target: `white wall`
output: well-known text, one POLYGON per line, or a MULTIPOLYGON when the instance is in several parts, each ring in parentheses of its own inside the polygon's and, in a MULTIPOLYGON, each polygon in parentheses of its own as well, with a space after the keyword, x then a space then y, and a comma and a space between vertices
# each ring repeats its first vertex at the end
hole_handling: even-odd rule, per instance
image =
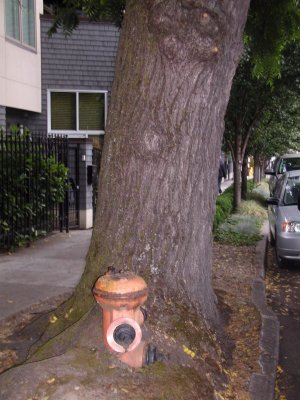
POLYGON ((40 32, 40 16, 43 12, 43 0, 35 0, 36 4, 36 49, 30 49, 23 47, 18 43, 5 37, 5 13, 4 7, 5 0, 0 0, 0 105, 10 107, 37 112, 41 112, 41 55, 40 32))

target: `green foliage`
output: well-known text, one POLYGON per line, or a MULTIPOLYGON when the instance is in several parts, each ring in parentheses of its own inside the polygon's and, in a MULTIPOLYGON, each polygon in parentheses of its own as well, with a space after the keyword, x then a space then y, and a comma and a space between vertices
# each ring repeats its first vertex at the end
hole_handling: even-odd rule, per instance
POLYGON ((257 195, 258 203, 255 199, 249 200, 243 200, 240 205, 238 211, 238 213, 242 215, 253 216, 263 220, 267 218, 267 213, 265 205, 261 205, 261 197, 257 195))
POLYGON ((280 82, 277 83, 274 92, 265 107, 265 110, 261 118, 258 122, 255 131, 249 140, 248 149, 250 153, 254 155, 258 154, 267 158, 277 154, 283 154, 291 150, 297 151, 300 146, 300 131, 299 126, 300 118, 299 111, 300 107, 299 98, 297 91, 296 80, 293 90, 285 86, 286 82, 282 82, 283 86, 278 88, 280 82))
MULTIPOLYGON (((251 0, 249 13, 246 27, 244 40, 247 47, 251 48, 251 62, 255 76, 266 80, 271 83, 274 79, 280 75, 281 65, 281 56, 283 51, 290 42, 299 39, 300 35, 300 14, 298 0, 251 0)), ((79 18, 82 14, 88 17, 92 20, 107 19, 113 21, 119 26, 121 26, 124 14, 126 0, 44 0, 44 4, 51 7, 54 17, 54 22, 49 34, 53 34, 61 27, 67 36, 79 25, 79 18)))
POLYGON ((114 22, 117 26, 121 27, 125 8, 125 0, 51 0, 45 0, 44 3, 51 8, 54 18, 52 26, 48 33, 50 37, 61 28, 66 36, 70 35, 74 29, 76 29, 80 21, 80 16, 83 15, 93 21, 100 20, 109 20, 114 22))
POLYGON ((253 66, 253 72, 256 77, 263 78, 270 83, 280 75, 281 71, 281 57, 284 50, 288 44, 294 41, 299 40, 300 36, 300 12, 298 0, 251 0, 249 13, 245 32, 245 43, 251 50, 251 63, 253 66))
MULTIPOLYGON (((213 232, 215 232, 220 225, 225 222, 228 217, 232 214, 234 207, 234 189, 233 185, 225 190, 222 194, 217 197, 216 202, 216 207, 213 224, 213 232)), ((247 180, 247 188, 248 192, 252 193, 252 191, 256 188, 253 180, 247 180)))
POLYGON ((0 143, 0 181, 3 183, 0 216, 0 233, 13 237, 12 247, 26 244, 38 234, 45 230, 49 230, 51 227, 43 225, 43 230, 38 224, 40 220, 46 221, 46 224, 50 222, 49 214, 53 212, 54 206, 64 201, 65 196, 65 192, 68 187, 67 180, 67 168, 61 163, 57 162, 53 156, 46 155, 38 146, 31 146, 30 143, 32 139, 30 132, 26 131, 23 134, 17 133, 13 128, 11 137, 7 140, 5 134, 2 134, 3 139, 0 143))
POLYGON ((249 201, 253 201, 265 209, 266 205, 266 200, 269 196, 269 186, 268 181, 264 180, 254 187, 251 192, 248 192, 247 196, 247 200, 249 201))
POLYGON ((252 155, 256 161, 260 160, 262 165, 265 160, 276 154, 283 154, 292 149, 297 150, 300 146, 300 127, 299 102, 300 84, 299 80, 300 68, 300 44, 293 43, 287 47, 283 54, 283 59, 281 63, 281 78, 273 81, 272 87, 267 81, 267 77, 259 79, 252 74, 252 62, 251 49, 247 49, 237 69, 234 79, 225 119, 225 132, 224 136, 225 150, 231 150, 233 157, 233 161, 237 162, 239 157, 243 159, 244 154, 252 155))
POLYGON ((261 225, 261 219, 255 216, 243 215, 234 214, 227 219, 216 231, 215 236, 215 240, 225 243, 236 245, 252 245, 256 243, 261 237, 260 231, 261 225))
POLYGON ((238 213, 232 214, 231 213, 233 209, 233 196, 232 187, 228 189, 231 194, 231 211, 228 205, 229 198, 226 192, 217 198, 217 204, 213 230, 215 240, 225 243, 236 245, 254 245, 261 237, 260 230, 263 222, 267 217, 265 202, 266 190, 263 185, 255 186, 252 180, 247 181, 248 187, 248 200, 242 202, 238 211, 238 213), (227 204, 227 214, 225 217, 224 208, 224 204, 227 204), (225 195, 225 201, 221 197, 225 195))
POLYGON ((213 231, 215 232, 220 224, 222 224, 228 217, 232 212, 233 210, 233 188, 232 186, 227 189, 219 196, 217 197, 216 202, 216 207, 214 219, 213 224, 213 231))
POLYGON ((248 193, 253 191, 254 190, 256 186, 253 180, 254 179, 248 179, 247 182, 247 191, 248 193))

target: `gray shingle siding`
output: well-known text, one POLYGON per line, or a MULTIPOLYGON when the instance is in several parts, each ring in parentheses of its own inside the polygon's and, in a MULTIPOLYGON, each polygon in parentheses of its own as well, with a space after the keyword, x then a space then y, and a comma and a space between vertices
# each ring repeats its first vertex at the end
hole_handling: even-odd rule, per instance
POLYGON ((47 33, 51 25, 51 20, 41 17, 41 41, 42 73, 42 114, 29 115, 27 125, 33 131, 47 131, 47 89, 54 89, 85 90, 106 90, 110 93, 114 76, 116 55, 119 36, 119 29, 112 24, 103 22, 95 23, 83 21, 70 37, 66 37, 61 32, 48 37, 47 33))

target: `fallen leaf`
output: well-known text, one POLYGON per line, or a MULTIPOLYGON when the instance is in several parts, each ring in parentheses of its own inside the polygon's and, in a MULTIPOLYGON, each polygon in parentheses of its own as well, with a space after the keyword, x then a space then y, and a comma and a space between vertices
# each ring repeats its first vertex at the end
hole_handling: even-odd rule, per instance
POLYGON ((51 315, 50 318, 50 323, 52 323, 52 324, 56 322, 58 319, 55 315, 51 315))

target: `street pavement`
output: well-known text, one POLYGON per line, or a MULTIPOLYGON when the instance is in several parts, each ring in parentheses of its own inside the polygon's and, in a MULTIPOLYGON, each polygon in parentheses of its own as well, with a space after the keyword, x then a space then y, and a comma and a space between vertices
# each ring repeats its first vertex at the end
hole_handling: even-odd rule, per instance
POLYGON ((270 305, 278 317, 280 326, 279 363, 277 381, 277 386, 280 393, 280 398, 288 400, 295 400, 300 398, 300 263, 291 263, 289 267, 280 269, 277 265, 275 251, 274 247, 269 246, 268 253, 268 260, 266 272, 269 285, 267 285, 267 292, 270 305))
POLYGON ((18 313, 26 310, 42 302, 46 302, 56 297, 71 294, 73 289, 79 281, 85 266, 85 259, 91 238, 92 230, 73 230, 68 233, 63 233, 57 232, 36 241, 32 243, 30 247, 20 249, 13 253, 6 253, 0 254, 0 321, 9 318, 18 313))

